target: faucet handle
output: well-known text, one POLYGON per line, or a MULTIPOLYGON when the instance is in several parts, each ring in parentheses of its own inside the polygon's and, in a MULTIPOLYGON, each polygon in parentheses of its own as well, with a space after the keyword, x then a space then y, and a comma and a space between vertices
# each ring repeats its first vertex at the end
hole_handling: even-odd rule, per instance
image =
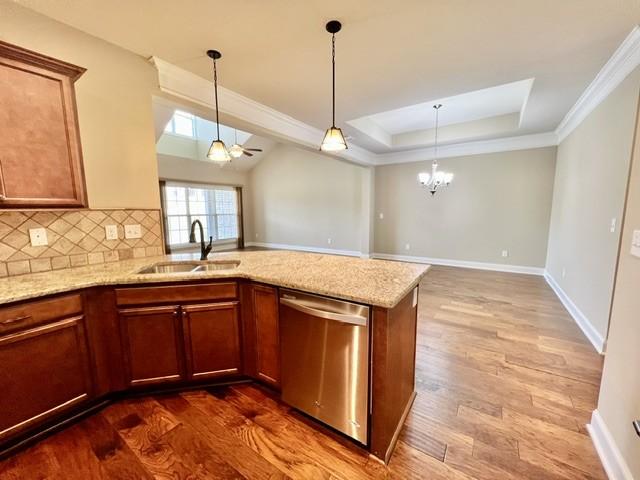
POLYGON ((209 238, 209 243, 204 249, 202 257, 203 257, 202 260, 206 260, 206 258, 211 251, 212 249, 212 242, 213 240, 211 235, 209 238))

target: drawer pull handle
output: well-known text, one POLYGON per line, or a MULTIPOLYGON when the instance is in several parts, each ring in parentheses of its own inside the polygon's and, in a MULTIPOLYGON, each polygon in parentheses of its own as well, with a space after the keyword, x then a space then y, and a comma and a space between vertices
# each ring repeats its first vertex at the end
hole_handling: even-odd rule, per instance
POLYGON ((29 315, 24 315, 26 316, 22 316, 9 319, 0 322, 0 324, 5 325, 22 322, 32 317, 29 315))

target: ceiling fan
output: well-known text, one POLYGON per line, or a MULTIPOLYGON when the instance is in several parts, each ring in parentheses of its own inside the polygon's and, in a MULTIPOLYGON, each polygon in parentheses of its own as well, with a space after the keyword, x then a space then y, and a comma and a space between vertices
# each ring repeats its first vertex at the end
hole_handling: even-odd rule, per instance
POLYGON ((233 145, 229 148, 229 152, 232 157, 237 158, 244 154, 250 157, 254 155, 254 154, 250 152, 262 152, 262 149, 252 148, 244 148, 242 145, 238 144, 237 137, 237 131, 238 130, 234 129, 235 136, 235 140, 233 145))

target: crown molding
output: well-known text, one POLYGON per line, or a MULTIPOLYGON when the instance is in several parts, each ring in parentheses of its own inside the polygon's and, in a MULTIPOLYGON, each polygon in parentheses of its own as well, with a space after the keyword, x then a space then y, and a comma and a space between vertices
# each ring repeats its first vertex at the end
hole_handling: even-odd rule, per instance
POLYGON ((637 24, 602 68, 558 126, 555 131, 560 142, 564 140, 636 67, 640 64, 640 28, 637 24))
MULTIPOLYGON (((555 132, 547 132, 545 133, 519 136, 446 145, 442 145, 438 147, 438 158, 447 158, 528 149, 556 146, 559 143, 555 132)), ((432 160, 435 158, 435 151, 434 147, 420 149, 407 151, 395 152, 377 155, 377 165, 383 165, 405 163, 432 160)))
MULTIPOLYGON (((256 126, 274 136, 287 139, 307 147, 317 148, 324 135, 324 132, 292 117, 221 86, 218 86, 219 112, 256 126)), ((160 90, 171 95, 211 109, 215 108, 213 96, 213 83, 201 77, 154 56, 148 60, 157 68, 160 90)), ((375 164, 375 154, 355 145, 350 145, 348 149, 340 153, 339 157, 356 163, 370 166, 375 164)))
MULTIPOLYGON (((288 140, 304 147, 316 149, 324 132, 292 117, 219 85, 218 92, 221 113, 255 126, 271 136, 288 140)), ((157 68, 160 90, 172 96, 210 109, 214 108, 212 82, 157 57, 152 57, 148 60, 157 68)), ((547 147, 558 145, 558 137, 556 132, 543 133, 486 140, 472 141, 438 146, 438 158, 444 158, 547 147)), ((434 158, 434 148, 430 147, 411 150, 377 154, 352 143, 348 149, 335 156, 365 166, 385 165, 430 160, 434 158)))

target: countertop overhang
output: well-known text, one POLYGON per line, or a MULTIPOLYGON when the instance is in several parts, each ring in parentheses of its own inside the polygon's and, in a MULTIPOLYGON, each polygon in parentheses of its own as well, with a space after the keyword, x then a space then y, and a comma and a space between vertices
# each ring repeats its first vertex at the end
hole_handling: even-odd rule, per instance
POLYGON ((428 270, 429 265, 302 252, 274 250, 270 251, 229 252, 211 254, 208 260, 217 261, 239 260, 239 266, 233 269, 194 273, 138 274, 139 269, 161 262, 198 259, 192 254, 179 254, 140 258, 5 278, 0 281, 0 304, 8 303, 97 286, 144 284, 239 278, 357 302, 385 308, 393 308, 410 291, 417 285, 428 270))

